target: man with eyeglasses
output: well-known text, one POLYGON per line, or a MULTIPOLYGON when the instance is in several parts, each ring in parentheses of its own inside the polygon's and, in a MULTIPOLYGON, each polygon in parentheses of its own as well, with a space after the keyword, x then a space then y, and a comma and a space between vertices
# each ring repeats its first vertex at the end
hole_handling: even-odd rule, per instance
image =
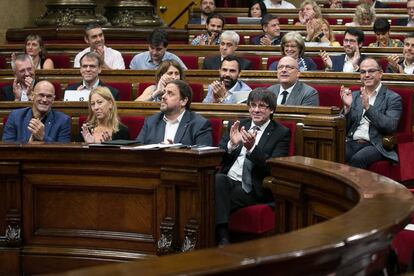
POLYGON ((410 74, 414 74, 414 33, 408 33, 404 39, 403 52, 403 56, 402 58, 398 55, 395 54, 388 56, 388 65, 385 73, 393 73, 410 74))
POLYGON ((34 88, 33 95, 33 103, 32 107, 27 107, 14 110, 9 114, 7 121, 4 127, 2 141, 5 142, 13 142, 28 143, 36 141, 47 142, 57 142, 66 143, 71 141, 71 128, 70 117, 61 112, 53 110, 52 106, 55 96, 55 90, 53 84, 44 80, 37 83, 34 88))
POLYGON ((111 92, 115 100, 120 100, 119 91, 115 88, 105 84, 99 79, 99 75, 102 69, 102 61, 100 57, 97 53, 93 52, 88 52, 83 55, 80 59, 80 71, 82 78, 82 82, 70 85, 65 89, 65 92, 69 90, 78 90, 76 91, 85 90, 90 91, 94 89, 99 86, 107 87, 111 92))
POLYGON ((342 72, 355 72, 359 71, 359 64, 367 57, 363 54, 360 54, 360 49, 362 48, 364 40, 364 34, 361 30, 354 28, 348 28, 345 32, 343 43, 344 54, 337 56, 331 56, 325 51, 321 51, 320 54, 325 65, 325 69, 329 71, 342 72))
POLYGON ((215 81, 208 86, 208 92, 206 97, 204 98, 203 103, 223 103, 232 104, 244 102, 247 98, 247 96, 251 89, 247 84, 239 79, 241 70, 240 67, 240 62, 239 58, 233 55, 228 55, 223 59, 221 67, 219 72, 220 74, 220 79, 215 81))
POLYGON ((317 91, 312 87, 306 84, 299 81, 300 72, 298 65, 297 60, 289 56, 285 56, 278 62, 277 71, 277 76, 280 84, 276 84, 269 87, 268 90, 273 92, 277 98, 277 104, 286 105, 319 106, 319 95, 317 91))
POLYGON ((398 162, 398 156, 395 150, 388 150, 384 148, 383 141, 383 137, 387 135, 391 135, 396 132, 402 112, 402 101, 400 96, 396 93, 386 88, 381 82, 383 73, 379 64, 375 59, 367 58, 361 63, 360 70, 360 75, 362 86, 359 91, 352 91, 342 86, 340 93, 344 108, 341 113, 345 116, 346 122, 346 162, 351 166, 366 169, 373 163, 380 160, 386 159, 398 162))
POLYGON ((404 26, 413 27, 414 25, 414 0, 408 0, 406 5, 407 7, 407 11, 408 17, 406 18, 400 18, 396 20, 396 25, 400 26, 404 26))
POLYGON ((229 243, 228 223, 230 214, 238 209, 261 202, 268 202, 272 201, 272 197, 269 191, 263 189, 262 184, 263 179, 270 174, 266 160, 273 157, 287 156, 288 152, 290 137, 290 130, 273 120, 273 115, 276 109, 276 95, 264 88, 256 88, 248 96, 247 103, 249 110, 250 118, 241 121, 237 121, 231 125, 229 132, 224 135, 220 143, 220 147, 225 150, 222 162, 222 167, 220 171, 215 177, 216 238, 218 245, 224 245, 229 243))

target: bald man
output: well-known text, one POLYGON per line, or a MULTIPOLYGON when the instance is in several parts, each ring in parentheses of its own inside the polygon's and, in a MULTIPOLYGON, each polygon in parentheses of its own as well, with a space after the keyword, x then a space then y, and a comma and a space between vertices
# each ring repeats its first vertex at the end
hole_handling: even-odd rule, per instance
POLYGON ((7 142, 13 142, 28 143, 36 141, 49 142, 59 142, 63 143, 70 142, 71 136, 70 137, 71 132, 70 117, 64 114, 64 113, 53 110, 52 106, 55 96, 55 90, 53 85, 48 81, 40 81, 35 85, 33 93, 33 103, 32 107, 27 107, 14 110, 9 114, 7 122, 4 128, 2 141, 7 142))
POLYGON ((277 95, 277 105, 292 105, 315 106, 319 106, 319 95, 317 91, 312 87, 306 84, 299 81, 300 72, 298 65, 297 60, 289 56, 285 56, 278 62, 277 69, 277 76, 280 84, 271 85, 268 89, 277 95))

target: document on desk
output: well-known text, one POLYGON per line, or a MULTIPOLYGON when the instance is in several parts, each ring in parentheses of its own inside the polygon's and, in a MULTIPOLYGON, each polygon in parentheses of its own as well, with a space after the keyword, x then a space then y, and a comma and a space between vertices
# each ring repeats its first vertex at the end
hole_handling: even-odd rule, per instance
POLYGON ((192 150, 200 151, 204 151, 216 149, 219 149, 219 147, 209 146, 197 146, 195 147, 191 147, 192 150))
POLYGON ((159 143, 161 144, 155 144, 141 145, 132 147, 124 146, 126 147, 121 147, 121 149, 136 150, 156 150, 165 148, 180 147, 183 145, 181 143, 171 144, 163 144, 159 143))

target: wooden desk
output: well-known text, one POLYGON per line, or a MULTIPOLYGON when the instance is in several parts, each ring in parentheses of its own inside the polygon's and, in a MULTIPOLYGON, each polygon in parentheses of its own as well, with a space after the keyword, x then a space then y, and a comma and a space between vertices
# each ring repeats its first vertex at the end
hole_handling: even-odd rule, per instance
POLYGON ((414 202, 411 193, 400 184, 366 171, 331 162, 300 157, 273 159, 270 163, 272 167, 272 176, 265 180, 267 186, 271 188, 279 202, 287 203, 279 206, 276 221, 278 225, 291 225, 290 230, 297 230, 285 234, 215 249, 202 250, 184 254, 173 255, 144 261, 140 261, 82 270, 64 274, 80 276, 117 275, 335 275, 365 275, 384 267, 383 252, 388 250, 392 236, 407 223, 414 208, 414 202), (280 218, 285 218, 292 223, 285 224, 285 220, 280 218))
MULTIPOLYGON (((299 155, 344 163, 345 141, 345 119, 339 115, 339 109, 335 107, 312 107, 290 106, 278 106, 276 111, 275 118, 282 120, 296 122, 296 154, 299 155)), ((220 118, 224 121, 234 121, 241 118, 247 118, 249 115, 247 105, 209 104, 193 103, 190 109, 208 118, 220 118)), ((149 116, 159 111, 159 104, 150 102, 118 102, 117 107, 119 115, 138 116, 149 116)), ((79 130, 78 119, 80 115, 87 115, 88 110, 86 102, 55 102, 53 107, 72 117, 72 133, 77 134, 79 130)), ((14 102, 0 102, 0 125, 1 127, 3 117, 8 115, 11 110, 20 107, 28 106, 28 103, 14 102)))
POLYGON ((214 245, 214 202, 213 197, 215 167, 220 163, 222 150, 199 152, 193 150, 171 149, 160 151, 136 151, 102 148, 83 148, 80 144, 58 145, 26 145, 0 144, 0 220, 0 274, 32 274, 53 272, 105 263, 152 258, 157 252, 164 253, 182 249, 186 251, 192 248, 205 248, 214 245))

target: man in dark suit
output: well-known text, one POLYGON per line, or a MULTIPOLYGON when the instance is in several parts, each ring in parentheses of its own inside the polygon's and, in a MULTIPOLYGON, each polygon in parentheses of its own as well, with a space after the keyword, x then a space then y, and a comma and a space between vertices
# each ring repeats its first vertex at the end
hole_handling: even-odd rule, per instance
MULTIPOLYGON (((239 35, 234 31, 224 31, 220 37, 220 44, 219 48, 220 52, 220 55, 213 56, 208 58, 204 59, 202 68, 210 70, 219 70, 221 66, 222 61, 226 56, 231 55, 235 55, 240 39, 239 35)), ((241 70, 248 70, 252 69, 250 61, 246 59, 240 58, 241 70)))
POLYGON ((380 160, 387 159, 398 162, 398 154, 393 150, 384 149, 383 140, 384 135, 391 135, 396 132, 402 112, 402 101, 400 96, 396 93, 386 88, 381 82, 383 72, 378 62, 371 58, 367 58, 361 64, 360 70, 362 86, 360 90, 352 92, 345 87, 341 87, 341 96, 344 107, 342 112, 345 116, 346 120, 346 162, 352 166, 366 169, 373 163, 380 160))
POLYGON ((26 143, 34 141, 53 142, 59 142, 63 143, 70 142, 71 138, 71 128, 70 117, 62 113, 52 109, 52 105, 54 100, 55 94, 54 86, 49 81, 41 81, 36 84, 33 93, 33 103, 32 107, 27 107, 14 110, 9 114, 6 124, 4 128, 2 140, 5 142, 15 142, 26 143))
POLYGON ((230 213, 235 211, 240 208, 262 202, 267 202, 271 200, 271 196, 263 189, 262 184, 263 179, 270 174, 269 168, 266 163, 267 159, 274 157, 287 156, 288 152, 290 137, 290 130, 276 122, 272 120, 276 107, 276 98, 275 94, 263 88, 256 88, 249 95, 247 102, 249 108, 250 118, 240 122, 236 121, 231 127, 229 132, 224 135, 220 143, 220 147, 224 149, 225 153, 223 157, 221 171, 215 175, 215 185, 216 237, 218 244, 223 245, 229 242, 228 223, 230 213))
POLYGON ((277 73, 279 84, 276 84, 269 87, 268 90, 272 92, 276 95, 277 99, 277 104, 295 105, 312 106, 319 106, 319 95, 317 91, 312 87, 305 84, 299 81, 300 72, 299 71, 297 60, 289 56, 284 56, 279 62, 277 68, 277 73))
POLYGON ((261 25, 264 33, 262 35, 253 37, 252 40, 252 44, 255 45, 280 45, 281 41, 281 37, 279 21, 277 16, 269 13, 269 14, 264 15, 261 20, 261 25))
POLYGON ((363 54, 360 54, 360 49, 362 48, 364 41, 364 34, 361 30, 354 28, 348 28, 345 32, 343 43, 343 47, 345 54, 337 56, 331 56, 325 51, 321 51, 321 56, 325 65, 326 70, 338 72, 355 72, 359 71, 359 64, 367 57, 363 54))
POLYGON ((408 0, 406 6, 407 4, 407 11, 408 17, 406 18, 399 18, 397 19, 395 24, 399 26, 406 26, 413 27, 414 25, 414 1, 412 0, 408 0))
POLYGON ((399 55, 395 54, 390 55, 387 57, 388 61, 388 65, 386 69, 386 73, 393 73, 410 74, 410 75, 414 73, 414 33, 408 33, 404 39, 403 48, 403 55, 402 59, 399 55))
POLYGON ((31 95, 35 82, 35 70, 33 62, 30 56, 26 54, 18 54, 12 62, 12 67, 14 71, 14 79, 13 84, 8 85, 3 87, 1 93, 1 100, 6 101, 27 101, 31 100, 31 95))
POLYGON ((103 86, 109 88, 115 100, 119 100, 119 91, 115 88, 106 85, 101 81, 99 79, 99 75, 101 71, 102 61, 100 57, 97 53, 93 52, 88 52, 81 57, 80 62, 80 72, 82 76, 82 82, 68 86, 65 91, 68 90, 85 90, 85 89, 90 91, 99 86, 103 86))
POLYGON ((192 97, 191 87, 185 82, 181 80, 174 80, 165 85, 165 91, 161 99, 161 104, 160 108, 161 112, 146 118, 144 125, 137 138, 137 142, 145 144, 172 143, 180 143, 184 145, 199 145, 212 146, 212 130, 210 121, 199 115, 189 110, 191 105, 192 97))

